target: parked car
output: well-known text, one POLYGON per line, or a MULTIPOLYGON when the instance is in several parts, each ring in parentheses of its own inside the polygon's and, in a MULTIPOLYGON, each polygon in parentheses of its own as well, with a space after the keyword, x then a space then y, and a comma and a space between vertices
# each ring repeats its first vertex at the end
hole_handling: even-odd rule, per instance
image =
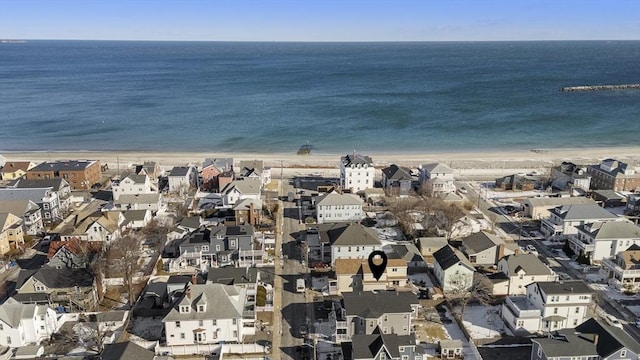
POLYGON ((636 318, 635 322, 635 326, 638 328, 640 328, 640 317, 639 317, 637 318, 636 318))
POLYGON ((459 188, 459 192, 465 194, 468 192, 466 188, 463 186, 459 188))
POLYGON ((537 252, 537 249, 532 245, 530 244, 526 246, 526 249, 531 252, 537 252))
POLYGON ((620 328, 622 329, 623 327, 621 322, 615 317, 613 315, 607 314, 605 317, 605 321, 610 325, 614 327, 620 328))
POLYGON ((561 281, 562 280, 572 280, 571 276, 570 276, 567 274, 562 272, 558 272, 557 274, 561 281))

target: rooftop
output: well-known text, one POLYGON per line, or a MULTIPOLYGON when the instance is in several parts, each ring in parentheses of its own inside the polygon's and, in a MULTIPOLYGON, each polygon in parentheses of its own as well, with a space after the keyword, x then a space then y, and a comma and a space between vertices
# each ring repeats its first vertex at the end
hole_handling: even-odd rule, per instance
POLYGON ((40 164, 31 169, 30 171, 52 171, 56 172, 61 171, 75 171, 84 170, 98 162, 95 160, 59 160, 61 161, 45 162, 40 164))

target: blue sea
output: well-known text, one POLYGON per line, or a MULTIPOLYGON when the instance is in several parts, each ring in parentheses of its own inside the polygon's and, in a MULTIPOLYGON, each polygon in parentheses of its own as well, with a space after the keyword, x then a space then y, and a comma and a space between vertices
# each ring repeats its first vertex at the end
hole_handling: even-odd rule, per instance
POLYGON ((428 152, 626 146, 640 146, 640 90, 560 93, 561 86, 640 83, 640 41, 476 42, 358 43, 134 42, 108 41, 29 41, 18 44, 0 44, 0 151, 28 151, 99 150, 293 153, 308 141, 317 153, 368 152, 428 152))

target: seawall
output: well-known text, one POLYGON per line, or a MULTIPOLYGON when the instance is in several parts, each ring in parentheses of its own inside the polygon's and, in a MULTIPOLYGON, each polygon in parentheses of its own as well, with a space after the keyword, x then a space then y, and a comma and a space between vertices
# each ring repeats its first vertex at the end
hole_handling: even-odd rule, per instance
POLYGON ((622 84, 618 85, 594 85, 580 86, 564 87, 559 90, 565 92, 572 92, 591 91, 595 91, 618 90, 625 90, 629 89, 640 90, 640 84, 622 84))

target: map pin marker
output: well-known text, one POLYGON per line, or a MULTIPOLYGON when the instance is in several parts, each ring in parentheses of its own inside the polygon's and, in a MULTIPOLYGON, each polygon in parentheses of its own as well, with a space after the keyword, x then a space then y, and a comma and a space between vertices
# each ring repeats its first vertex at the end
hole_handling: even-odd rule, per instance
POLYGON ((369 256, 368 261, 369 266, 374 277, 378 281, 384 272, 386 268, 387 262, 387 256, 383 251, 377 250, 372 252, 369 256))

